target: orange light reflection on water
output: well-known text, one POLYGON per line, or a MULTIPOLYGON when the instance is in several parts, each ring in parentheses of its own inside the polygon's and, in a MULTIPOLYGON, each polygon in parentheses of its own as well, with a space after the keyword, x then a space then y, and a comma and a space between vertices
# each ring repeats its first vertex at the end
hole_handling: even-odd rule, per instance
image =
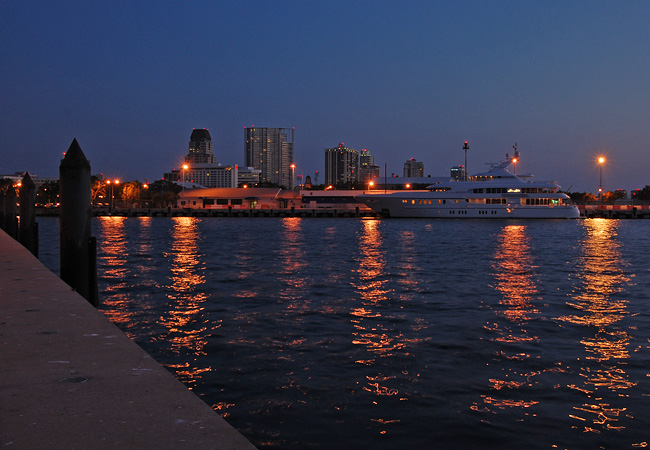
POLYGON ((539 312, 534 303, 539 292, 535 276, 537 269, 531 256, 530 239, 524 225, 508 225, 503 228, 498 238, 498 243, 493 264, 495 282, 495 288, 501 295, 496 313, 504 319, 486 324, 484 328, 495 336, 493 340, 507 345, 514 350, 510 352, 502 350, 494 355, 495 359, 503 372, 503 378, 489 378, 489 387, 495 391, 494 395, 482 395, 483 404, 475 403, 470 409, 487 412, 494 409, 517 408, 529 408, 539 402, 514 397, 525 395, 524 390, 536 384, 533 379, 539 372, 528 373, 519 371, 518 361, 525 361, 535 356, 521 350, 524 345, 538 340, 538 336, 531 336, 526 329, 527 323, 539 312), (503 396, 507 398, 496 398, 503 396))
MULTIPOLYGON (((408 347, 411 342, 404 334, 392 328, 390 318, 383 313, 389 310, 391 315, 399 314, 399 307, 393 303, 389 308, 388 302, 396 302, 400 300, 389 297, 395 292, 388 287, 389 279, 385 272, 386 256, 383 247, 383 239, 380 229, 381 222, 377 220, 362 220, 363 227, 358 240, 360 258, 357 273, 357 281, 354 285, 359 295, 360 304, 354 305, 350 312, 350 320, 353 326, 352 344, 364 347, 369 357, 356 360, 357 364, 369 367, 376 366, 381 368, 375 375, 366 375, 359 382, 361 389, 371 395, 370 400, 373 405, 393 399, 405 402, 409 397, 397 389, 400 384, 399 379, 405 376, 411 376, 405 371, 398 371, 392 374, 382 372, 390 369, 391 363, 379 364, 379 359, 408 355, 408 347)), ((377 417, 369 419, 380 426, 378 432, 381 436, 388 434, 390 425, 401 422, 397 417, 377 417)))
MULTIPOLYGON (((167 295, 169 301, 169 310, 168 314, 161 316, 158 322, 170 331, 164 340, 170 343, 173 351, 178 352, 183 349, 197 356, 206 354, 203 349, 207 342, 205 338, 206 333, 220 327, 221 323, 210 325, 211 330, 207 328, 202 318, 203 304, 208 297, 200 287, 205 283, 204 266, 198 244, 199 235, 198 226, 200 219, 189 217, 174 217, 173 222, 171 251, 164 256, 171 257, 171 283, 167 295)), ((176 367, 171 367, 177 370, 177 375, 181 380, 190 385, 204 372, 211 369, 207 367, 191 367, 188 363, 186 368, 176 367)))
POLYGON ((104 312, 112 322, 122 327, 128 333, 132 313, 132 309, 127 307, 128 295, 123 291, 127 284, 127 261, 128 251, 125 228, 126 217, 98 217, 99 231, 102 238, 97 241, 98 253, 101 257, 102 277, 107 280, 105 289, 106 297, 100 299, 100 303, 106 306, 104 312))
MULTIPOLYGON (((625 330, 620 328, 619 322, 628 314, 627 301, 617 296, 631 280, 624 273, 625 262, 621 259, 617 237, 619 222, 615 220, 599 219, 585 219, 584 224, 586 235, 582 243, 582 252, 577 265, 579 285, 567 305, 573 308, 576 313, 560 317, 559 320, 583 327, 585 334, 580 342, 584 347, 586 356, 579 373, 584 379, 583 386, 571 385, 567 386, 586 395, 587 399, 584 404, 574 407, 576 412, 571 417, 583 423, 584 431, 598 433, 614 429, 619 430, 623 428, 617 423, 620 417, 627 409, 623 406, 614 406, 609 403, 603 390, 615 392, 623 391, 637 385, 629 379, 625 369, 626 360, 629 358, 630 336, 625 330)), ((627 397, 621 392, 616 396, 619 400, 627 397)))

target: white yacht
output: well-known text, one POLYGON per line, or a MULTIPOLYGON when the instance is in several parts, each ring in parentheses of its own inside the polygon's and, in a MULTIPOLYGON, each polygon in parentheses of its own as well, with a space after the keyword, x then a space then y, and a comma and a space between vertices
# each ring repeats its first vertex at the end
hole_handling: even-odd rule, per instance
POLYGON ((382 191, 367 191, 362 195, 357 195, 356 199, 384 217, 427 218, 500 218, 533 219, 570 219, 579 218, 580 214, 578 209, 566 194, 561 192, 557 182, 531 181, 532 175, 518 176, 508 171, 508 167, 519 158, 519 153, 515 150, 514 156, 506 155, 506 160, 491 167, 487 172, 474 175, 463 181, 451 180, 430 185, 426 190, 405 190, 386 193, 382 191))

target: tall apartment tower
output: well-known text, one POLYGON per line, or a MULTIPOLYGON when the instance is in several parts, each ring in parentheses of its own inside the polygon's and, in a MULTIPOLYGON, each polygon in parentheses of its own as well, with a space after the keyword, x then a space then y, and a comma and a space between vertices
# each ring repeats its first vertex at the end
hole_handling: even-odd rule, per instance
POLYGON ((272 183, 290 189, 293 185, 293 170, 291 166, 294 162, 294 128, 262 128, 254 127, 245 127, 245 165, 261 171, 260 182, 265 183, 272 183))
POLYGON ((343 142, 338 147, 334 148, 325 149, 325 179, 326 184, 335 186, 350 183, 354 183, 358 181, 359 159, 359 151, 345 147, 343 142))
POLYGON ((413 158, 412 158, 404 163, 404 177, 424 177, 424 162, 417 161, 413 158))
POLYGON ((189 146, 189 151, 186 157, 185 162, 188 164, 217 164, 216 158, 213 153, 213 145, 211 141, 211 137, 209 131, 206 129, 193 129, 190 139, 189 146))

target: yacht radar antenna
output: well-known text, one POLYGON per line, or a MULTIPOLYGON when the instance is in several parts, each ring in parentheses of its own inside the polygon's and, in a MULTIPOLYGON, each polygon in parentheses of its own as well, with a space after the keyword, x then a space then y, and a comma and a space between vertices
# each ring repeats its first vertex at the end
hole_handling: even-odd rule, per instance
POLYGON ((467 151, 469 148, 468 141, 465 141, 463 147, 465 154, 465 166, 464 181, 467 181, 468 179, 468 175, 467 156, 467 151))
POLYGON ((512 157, 512 162, 514 166, 513 170, 515 175, 516 175, 516 167, 519 157, 519 153, 517 149, 517 144, 516 141, 513 147, 514 153, 513 159, 512 157))

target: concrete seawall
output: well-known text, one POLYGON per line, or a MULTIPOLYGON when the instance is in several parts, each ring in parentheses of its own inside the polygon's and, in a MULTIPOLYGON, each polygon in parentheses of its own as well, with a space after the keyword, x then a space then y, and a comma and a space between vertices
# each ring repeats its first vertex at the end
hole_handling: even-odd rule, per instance
POLYGON ((230 450, 251 449, 255 447, 116 327, 108 319, 45 267, 23 247, 0 230, 0 423, 0 448, 15 449, 219 449, 230 450))

